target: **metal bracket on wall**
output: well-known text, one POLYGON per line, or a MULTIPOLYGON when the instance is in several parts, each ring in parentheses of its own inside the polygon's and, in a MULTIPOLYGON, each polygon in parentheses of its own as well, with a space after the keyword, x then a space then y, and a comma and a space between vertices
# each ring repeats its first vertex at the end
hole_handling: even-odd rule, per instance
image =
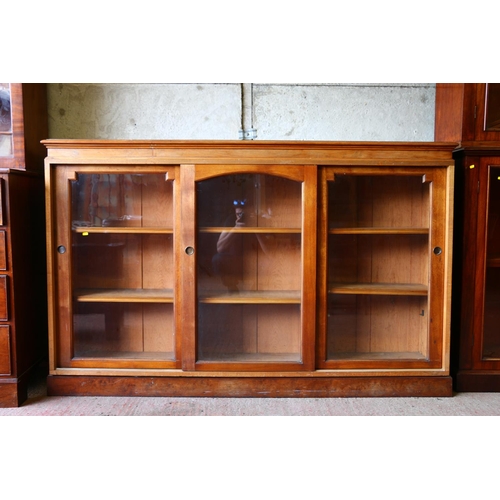
POLYGON ((253 127, 254 117, 253 88, 253 84, 249 83, 241 83, 241 128, 239 131, 239 139, 244 140, 252 140, 257 138, 257 129, 253 127))
POLYGON ((257 130, 253 128, 252 129, 244 130, 240 130, 239 133, 239 139, 246 140, 252 140, 256 138, 257 138, 257 130))

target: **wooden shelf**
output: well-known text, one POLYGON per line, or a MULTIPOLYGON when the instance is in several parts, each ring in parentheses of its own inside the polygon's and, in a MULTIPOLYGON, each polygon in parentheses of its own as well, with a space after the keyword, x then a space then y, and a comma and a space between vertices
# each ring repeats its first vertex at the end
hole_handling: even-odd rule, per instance
POLYGON ((427 296, 428 292, 428 287, 420 284, 406 284, 376 283, 369 284, 361 283, 334 283, 329 288, 328 292, 331 294, 379 295, 423 296, 427 296))
POLYGON ((389 360, 425 360, 426 358, 422 353, 416 352, 361 352, 363 353, 355 352, 351 352, 347 353, 339 353, 329 357, 330 360, 351 360, 356 361, 389 360))
POLYGON ((248 291, 232 292, 210 291, 200 291, 199 298, 201 303, 214 304, 300 304, 301 300, 301 296, 300 291, 248 291))
POLYGON ((219 234, 223 232, 241 233, 254 234, 263 234, 267 233, 274 234, 299 234, 302 232, 301 228, 290 228, 268 227, 201 227, 198 232, 205 233, 215 233, 219 234))
POLYGON ((140 360, 163 361, 170 361, 174 359, 174 352, 161 352, 127 351, 81 351, 72 359, 77 360, 83 359, 87 361, 94 359, 103 360, 103 359, 116 360, 140 360))
POLYGON ((453 152, 456 144, 346 143, 261 142, 123 141, 47 141, 46 188, 50 332, 48 393, 70 391, 93 394, 103 390, 117 394, 229 396, 279 397, 452 395, 448 363, 451 267, 453 152), (241 204, 246 217, 235 227, 241 204), (433 256, 432 247, 441 245, 443 256, 433 256), (136 172, 146 178, 130 180, 136 172))
POLYGON ((75 291, 75 298, 77 302, 106 302, 139 303, 173 303, 173 289, 80 289, 75 291))
POLYGON ((173 234, 173 228, 149 227, 85 227, 79 226, 72 228, 75 233, 80 233, 107 234, 111 233, 118 234, 173 234))
POLYGON ((398 235, 413 234, 417 235, 422 234, 429 234, 429 228, 403 228, 381 227, 350 227, 346 228, 329 228, 329 234, 379 234, 398 235))
POLYGON ((199 362, 203 363, 218 362, 255 362, 259 363, 280 362, 290 362, 295 363, 300 362, 300 354, 296 353, 231 353, 227 354, 219 354, 211 356, 207 355, 200 359, 199 362))

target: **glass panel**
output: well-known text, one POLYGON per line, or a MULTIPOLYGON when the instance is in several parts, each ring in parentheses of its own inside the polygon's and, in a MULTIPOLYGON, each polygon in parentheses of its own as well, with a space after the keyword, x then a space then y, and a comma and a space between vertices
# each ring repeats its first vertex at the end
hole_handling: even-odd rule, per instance
POLYGON ((0 83, 0 156, 9 156, 13 154, 12 147, 12 127, 11 106, 10 83, 0 83))
POLYGON ((74 227, 121 227, 125 228, 140 227, 160 227, 173 228, 172 203, 172 182, 166 181, 166 174, 79 174, 77 180, 72 183, 72 223, 74 227))
POLYGON ((413 296, 344 295, 340 294, 330 295, 328 307, 328 334, 327 355, 330 360, 342 360, 346 359, 357 360, 423 360, 427 358, 428 346, 427 338, 428 322, 427 297, 413 296))
POLYGON ((488 83, 486 91, 485 116, 485 130, 490 131, 500 131, 500 83, 488 83))
POLYGON ((500 321, 500 167, 490 167, 489 189, 487 235, 486 283, 485 288, 484 311, 483 352, 483 357, 487 359, 500 359, 500 331, 499 327, 500 321))
POLYGON ((72 184, 72 258, 74 353, 76 357, 108 357, 141 360, 153 359, 158 360, 175 359, 173 299, 174 270, 172 218, 173 200, 172 182, 166 180, 165 174, 81 174, 72 184))
POLYGON ((173 306, 169 304, 104 303, 76 303, 73 319, 74 343, 74 357, 81 357, 125 359, 152 360, 174 360, 174 352, 173 306))
POLYGON ((198 345, 198 359, 208 361, 233 361, 244 362, 267 361, 300 361, 300 304, 295 305, 291 304, 279 305, 270 304, 266 305, 240 304, 206 304, 202 302, 199 307, 198 318, 199 322, 198 345))
POLYGON ((301 183, 269 175, 246 174, 224 176, 197 183, 198 259, 198 360, 208 361, 259 362, 301 361, 301 276, 302 188, 301 183))
POLYGON ((329 183, 329 219, 331 228, 385 228, 429 228, 429 191, 428 184, 422 183, 422 176, 369 176, 337 175, 334 182, 329 183))
POLYGON ((422 176, 370 176, 336 175, 334 181, 328 184, 328 198, 329 233, 328 242, 328 286, 327 357, 332 360, 348 359, 357 360, 397 359, 402 360, 426 359, 428 355, 429 220, 430 191, 428 183, 422 183, 422 176))

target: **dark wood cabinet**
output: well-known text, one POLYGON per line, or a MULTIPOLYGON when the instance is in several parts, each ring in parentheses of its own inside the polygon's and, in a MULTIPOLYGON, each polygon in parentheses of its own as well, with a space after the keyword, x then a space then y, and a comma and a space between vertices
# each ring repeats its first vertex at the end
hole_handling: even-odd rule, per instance
POLYGON ((456 162, 454 259, 452 309, 452 371, 456 391, 500 391, 500 332, 499 328, 500 312, 500 278, 499 271, 500 239, 498 222, 500 211, 500 83, 457 83, 453 84, 436 84, 436 121, 435 140, 451 140, 459 143, 454 155, 456 162))
POLYGON ((435 141, 442 141, 466 142, 474 141, 500 141, 500 83, 442 83, 436 85, 435 124, 435 141))
POLYGON ((456 381, 456 390, 461 391, 500 391, 500 232, 500 144, 480 145, 473 143, 464 143, 455 153, 457 164, 457 188, 456 197, 457 217, 456 252, 453 328, 453 364, 456 381))
POLYGON ((37 172, 43 174, 43 163, 46 151, 40 141, 48 137, 47 98, 46 84, 33 83, 29 84, 22 83, 0 83, 0 167, 5 168, 10 168, 37 172))
POLYGON ((0 407, 18 407, 27 397, 27 386, 30 375, 35 367, 47 354, 47 338, 46 275, 43 160, 45 153, 40 141, 47 137, 46 84, 0 84, 1 105, 0 110, 0 407))
POLYGON ((46 181, 50 371, 47 387, 50 395, 135 395, 266 397, 387 396, 450 396, 452 385, 449 369, 450 331, 453 143, 366 143, 158 141, 77 141, 47 140, 46 181))

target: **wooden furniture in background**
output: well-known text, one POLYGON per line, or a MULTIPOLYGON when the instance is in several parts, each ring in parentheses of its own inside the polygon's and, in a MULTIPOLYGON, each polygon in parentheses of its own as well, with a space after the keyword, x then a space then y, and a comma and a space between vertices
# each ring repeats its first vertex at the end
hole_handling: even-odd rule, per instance
POLYGON ((436 88, 435 119, 435 141, 468 142, 473 141, 500 141, 500 83, 437 83, 436 88))
POLYGON ((38 363, 47 355, 47 329, 44 197, 43 166, 44 148, 40 141, 48 136, 46 89, 44 84, 4 84, 0 85, 0 315, 0 407, 18 407, 27 397, 27 387, 29 376, 38 363))
POLYGON ((436 117, 435 140, 453 140, 460 143, 454 154, 456 162, 454 259, 453 273, 451 366, 457 391, 500 391, 500 353, 496 346, 500 344, 499 316, 500 306, 500 283, 497 272, 500 236, 498 232, 500 167, 500 83, 464 83, 458 84, 437 84, 436 89, 436 117))
POLYGON ((452 143, 378 143, 151 141, 51 140, 43 141, 47 148, 46 171, 47 241, 49 281, 49 364, 48 391, 50 395, 136 395, 264 397, 389 396, 450 396, 449 343, 453 170, 452 143))
POLYGON ((453 369, 455 376, 455 387, 457 391, 465 391, 496 392, 500 391, 500 238, 500 143, 487 144, 463 143, 461 148, 455 153, 457 165, 457 209, 460 223, 457 227, 455 246, 457 250, 457 263, 454 274, 454 303, 453 336, 454 344, 453 369))

